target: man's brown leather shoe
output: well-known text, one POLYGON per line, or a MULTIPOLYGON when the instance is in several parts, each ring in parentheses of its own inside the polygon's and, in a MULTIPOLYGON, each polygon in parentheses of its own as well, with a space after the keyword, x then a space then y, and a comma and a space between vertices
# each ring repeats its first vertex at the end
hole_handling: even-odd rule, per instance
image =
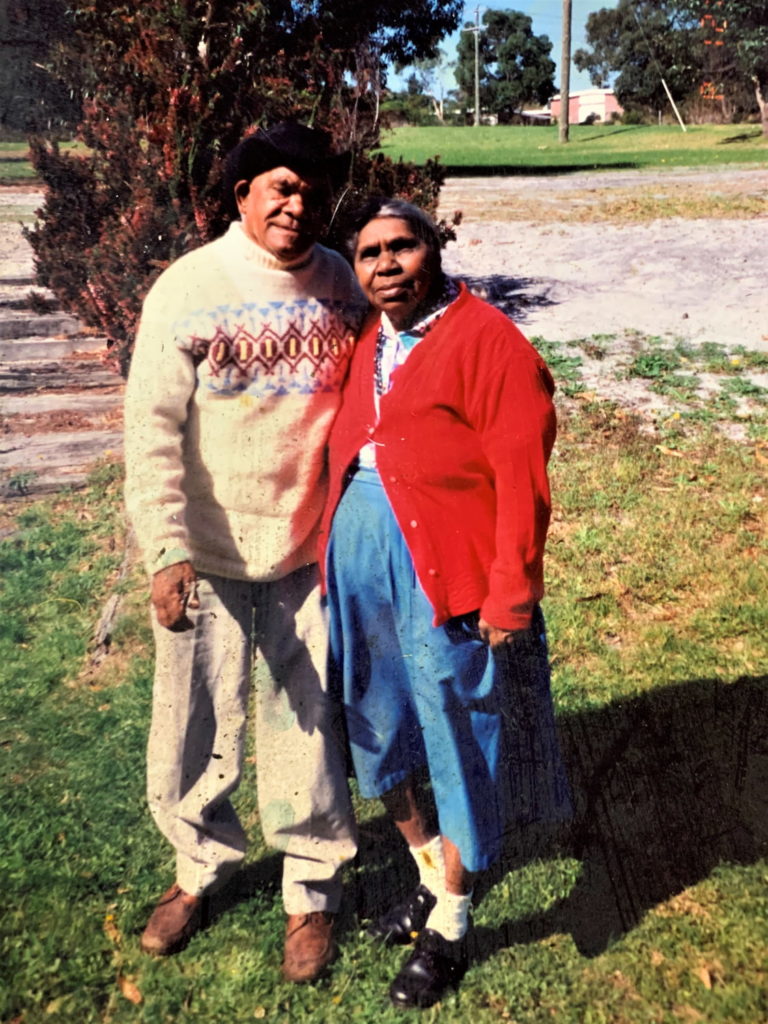
POLYGON ((201 921, 202 898, 186 893, 175 882, 159 900, 141 937, 141 948, 146 952, 159 956, 171 955, 183 949, 193 934, 199 929, 201 921))
POLYGON ((284 956, 282 971, 285 979, 294 982, 306 982, 315 980, 335 958, 338 951, 332 935, 334 920, 333 914, 325 912, 312 912, 307 914, 289 915, 287 920, 284 956))

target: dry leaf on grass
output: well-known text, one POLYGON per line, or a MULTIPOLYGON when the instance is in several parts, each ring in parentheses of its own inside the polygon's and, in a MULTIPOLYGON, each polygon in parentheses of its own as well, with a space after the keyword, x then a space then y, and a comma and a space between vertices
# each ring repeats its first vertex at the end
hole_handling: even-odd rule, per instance
POLYGON ((715 986, 723 983, 722 965, 717 960, 709 964, 703 964, 694 972, 696 977, 699 979, 707 990, 711 990, 715 986))
POLYGON ((710 911, 693 897, 688 891, 685 890, 664 903, 657 906, 653 912, 661 918, 668 917, 687 916, 695 918, 710 919, 711 915, 710 911))
POLYGON ((119 946, 122 940, 122 936, 115 923, 115 919, 114 914, 108 913, 105 917, 103 927, 107 937, 115 946, 119 946))
POLYGON ((681 1006, 675 1006, 673 1009, 674 1015, 681 1020, 693 1024, 697 1022, 706 1020, 704 1015, 694 1008, 686 1004, 681 1006))
POLYGON ((139 1005, 143 1001, 143 997, 138 987, 132 979, 122 976, 117 977, 118 986, 123 996, 135 1005, 139 1005))

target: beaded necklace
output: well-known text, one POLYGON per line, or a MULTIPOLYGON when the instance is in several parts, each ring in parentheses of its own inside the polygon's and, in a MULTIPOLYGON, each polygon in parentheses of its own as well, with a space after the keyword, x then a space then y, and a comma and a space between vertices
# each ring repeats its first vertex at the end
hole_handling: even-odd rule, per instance
MULTIPOLYGON (((425 315, 418 322, 408 329, 403 331, 398 331, 393 327, 402 345, 409 351, 413 348, 418 341, 426 335, 442 316, 450 304, 458 297, 460 290, 458 284, 450 277, 443 275, 443 281, 440 293, 425 315)), ((385 390, 384 386, 382 362, 383 354, 388 338, 387 332, 384 326, 382 314, 382 321, 379 326, 377 337, 374 360, 374 382, 376 394, 382 396, 385 390)))

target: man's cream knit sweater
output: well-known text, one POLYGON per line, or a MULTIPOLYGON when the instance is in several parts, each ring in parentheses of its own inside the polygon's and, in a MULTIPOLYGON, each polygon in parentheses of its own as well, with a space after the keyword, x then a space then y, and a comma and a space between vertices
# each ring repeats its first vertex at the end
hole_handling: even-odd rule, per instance
POLYGON ((317 244, 299 262, 286 267, 249 239, 237 221, 222 238, 180 257, 155 283, 145 300, 127 387, 125 409, 126 501, 149 572, 189 558, 197 570, 244 580, 274 580, 315 559, 316 529, 326 496, 325 446, 364 306, 354 275, 341 256, 317 244))

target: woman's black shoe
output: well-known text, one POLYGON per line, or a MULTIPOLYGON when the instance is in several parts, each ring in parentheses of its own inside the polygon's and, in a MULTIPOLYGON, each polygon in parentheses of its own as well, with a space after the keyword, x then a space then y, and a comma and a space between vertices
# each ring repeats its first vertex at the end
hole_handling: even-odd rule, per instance
POLYGON ((427 1008, 439 1001, 449 987, 456 987, 467 969, 466 940, 448 941, 432 929, 426 929, 419 935, 414 949, 390 987, 389 994, 392 1005, 401 1008, 427 1008))
POLYGON ((430 890, 423 885, 419 885, 404 902, 399 904, 381 916, 367 928, 367 934, 389 945, 401 945, 410 943, 424 927, 430 912, 436 903, 436 898, 430 890))

